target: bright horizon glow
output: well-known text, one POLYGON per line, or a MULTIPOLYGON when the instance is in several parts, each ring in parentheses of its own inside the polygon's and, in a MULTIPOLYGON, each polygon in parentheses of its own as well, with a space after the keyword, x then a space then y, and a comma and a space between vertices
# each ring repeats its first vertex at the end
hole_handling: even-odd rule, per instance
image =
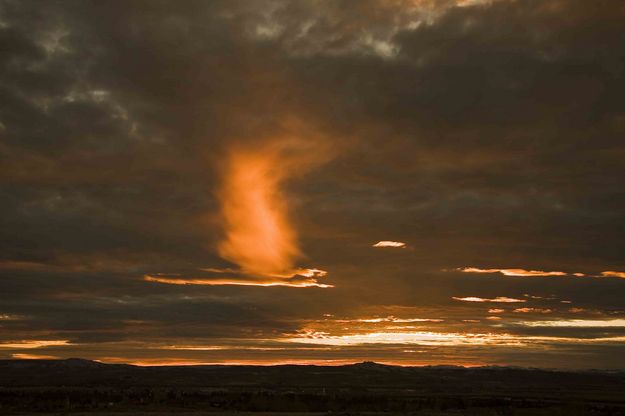
MULTIPOLYGON (((288 342, 317 345, 346 346, 385 345, 400 345, 407 344, 411 345, 432 346, 490 345, 509 346, 524 346, 547 342, 574 343, 620 343, 625 342, 625 336, 586 338, 512 335, 508 333, 446 333, 425 331, 407 332, 373 332, 361 334, 331 335, 312 331, 305 333, 300 336, 287 339, 288 342)), ((487 318, 500 320, 500 317, 493 316, 487 318)))
POLYGON ((447 333, 424 331, 418 331, 414 332, 374 332, 362 334, 336 335, 328 335, 321 333, 309 333, 304 336, 287 339, 290 342, 320 345, 328 345, 341 346, 375 344, 411 344, 429 346, 458 345, 475 345, 500 344, 505 341, 505 345, 518 345, 518 342, 509 343, 510 336, 490 333, 447 333))
MULTIPOLYGON (((179 359, 175 358, 167 359, 138 359, 118 357, 107 357, 93 361, 112 364, 128 364, 142 367, 157 366, 195 366, 200 365, 255 366, 272 366, 295 365, 307 366, 311 365, 318 366, 339 366, 360 364, 366 361, 372 361, 365 358, 345 359, 301 359, 231 360, 204 361, 189 359, 179 359)), ((396 361, 383 359, 373 361, 377 364, 404 367, 421 367, 434 365, 429 361, 423 360, 408 360, 396 361)), ((466 362, 447 360, 442 360, 438 365, 451 365, 472 368, 488 365, 483 362, 466 362)))

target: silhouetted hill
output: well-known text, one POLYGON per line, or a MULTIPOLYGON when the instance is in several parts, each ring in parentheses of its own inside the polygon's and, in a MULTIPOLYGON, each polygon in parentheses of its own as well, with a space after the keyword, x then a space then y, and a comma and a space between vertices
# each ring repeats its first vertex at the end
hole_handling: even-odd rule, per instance
POLYGON ((342 366, 284 365, 278 366, 166 366, 144 367, 120 364, 107 364, 79 359, 62 360, 0 360, 0 408, 38 410, 43 402, 48 410, 79 409, 86 410, 99 409, 103 406, 116 406, 115 410, 134 410, 147 406, 151 409, 166 410, 182 408, 237 411, 261 410, 272 411, 328 411, 334 409, 366 411, 385 411, 389 409, 425 409, 449 406, 460 409, 473 406, 489 408, 494 406, 550 408, 555 406, 559 409, 574 403, 597 414, 625 414, 625 373, 592 371, 571 372, 501 367, 468 368, 451 366, 401 367, 367 362, 342 366))
POLYGON ((445 389, 463 390, 472 389, 477 385, 496 390, 508 390, 518 386, 541 386, 545 389, 555 389, 564 386, 578 387, 605 386, 609 390, 621 388, 625 391, 625 372, 606 372, 592 371, 572 372, 504 367, 485 367, 469 368, 449 366, 403 367, 369 362, 340 366, 291 365, 257 366, 202 365, 198 366, 160 366, 144 367, 122 364, 108 364, 80 359, 60 360, 0 360, 0 386, 12 387, 21 386, 190 386, 237 386, 278 387, 282 386, 360 387, 390 387, 421 388, 430 390, 445 389))

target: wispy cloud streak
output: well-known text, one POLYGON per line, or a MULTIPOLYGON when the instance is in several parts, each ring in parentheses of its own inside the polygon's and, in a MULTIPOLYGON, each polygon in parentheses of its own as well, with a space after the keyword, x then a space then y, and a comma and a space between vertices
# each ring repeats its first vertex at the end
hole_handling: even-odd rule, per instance
POLYGON ((451 298, 458 301, 469 302, 504 303, 523 303, 527 300, 505 297, 485 298, 477 297, 453 297, 451 298))
POLYGON ((605 277, 612 277, 625 278, 625 272, 615 271, 605 271, 601 272, 601 275, 605 277))
POLYGON ((508 269, 497 269, 499 268, 484 269, 473 267, 466 267, 457 269, 458 270, 465 273, 477 273, 481 274, 500 273, 505 276, 528 277, 551 276, 566 276, 567 272, 555 271, 527 270, 518 268, 508 269))
POLYGON ((381 248, 406 248, 406 243, 402 242, 394 241, 390 241, 384 240, 376 243, 372 245, 372 247, 381 248))

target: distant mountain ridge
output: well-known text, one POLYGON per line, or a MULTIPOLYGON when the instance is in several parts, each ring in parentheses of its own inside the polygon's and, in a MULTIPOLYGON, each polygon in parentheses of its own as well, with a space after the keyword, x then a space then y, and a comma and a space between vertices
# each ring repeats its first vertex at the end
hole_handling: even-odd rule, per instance
POLYGON ((537 409, 545 412, 537 414, 567 414, 557 409, 570 410, 572 404, 585 411, 602 416, 625 415, 625 372, 569 372, 527 368, 491 367, 468 368, 455 366, 404 367, 368 362, 339 366, 294 365, 260 366, 223 365, 142 367, 124 364, 109 364, 81 359, 61 360, 0 360, 0 408, 17 411, 49 409, 59 412, 72 410, 97 411, 104 409, 133 412, 141 410, 178 411, 187 409, 230 411, 309 411, 324 412, 350 409, 363 412, 396 410, 400 413, 407 410, 451 408, 461 410, 471 407, 503 409, 512 407, 537 409), (555 413, 544 413, 551 408, 555 413))
POLYGON ((218 368, 302 368, 308 367, 338 369, 336 368, 379 371, 380 370, 386 371, 391 369, 414 370, 464 370, 468 371, 495 370, 505 371, 510 370, 571 373, 601 373, 612 374, 625 373, 625 370, 603 370, 599 369, 581 370, 568 370, 532 367, 488 365, 484 366, 468 367, 457 365, 402 366, 366 361, 350 364, 328 366, 312 364, 283 364, 271 365, 209 364, 187 365, 167 365, 141 366, 123 363, 110 363, 80 358, 69 358, 65 359, 0 359, 0 369, 55 368, 91 369, 116 368, 144 368, 177 368, 181 369, 218 368))
POLYGON ((494 382, 506 383, 510 379, 529 383, 560 384, 562 379, 572 383, 578 382, 582 384, 587 382, 608 383, 625 388, 625 372, 579 371, 559 371, 540 369, 490 366, 468 368, 457 366, 402 367, 377 363, 369 361, 341 366, 291 365, 261 366, 229 365, 167 366, 137 366, 126 364, 110 364, 77 358, 60 360, 0 360, 0 386, 53 386, 57 385, 72 386, 203 386, 281 386, 288 385, 337 387, 350 386, 365 387, 379 385, 402 387, 437 385, 443 380, 460 385, 467 383, 484 383, 490 385, 494 382))

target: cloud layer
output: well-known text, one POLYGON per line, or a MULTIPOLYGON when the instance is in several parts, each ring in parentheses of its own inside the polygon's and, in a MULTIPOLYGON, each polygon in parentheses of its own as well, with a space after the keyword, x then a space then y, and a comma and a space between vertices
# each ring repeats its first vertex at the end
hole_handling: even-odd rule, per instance
POLYGON ((117 362, 285 362, 374 360, 403 363, 505 364, 559 367, 625 368, 621 326, 612 324, 624 318, 623 241, 625 194, 622 186, 625 124, 624 4, 609 0, 439 1, 202 1, 48 2, 0 0, 0 295, 0 357, 81 356, 117 362))

